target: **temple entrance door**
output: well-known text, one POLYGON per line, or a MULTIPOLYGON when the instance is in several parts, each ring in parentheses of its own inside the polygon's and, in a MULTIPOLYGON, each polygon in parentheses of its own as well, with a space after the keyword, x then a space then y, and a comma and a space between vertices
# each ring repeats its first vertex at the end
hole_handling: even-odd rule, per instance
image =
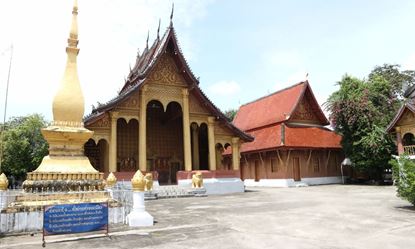
POLYGON ((254 168, 255 174, 255 181, 259 181, 260 179, 260 165, 259 160, 255 160, 255 166, 254 164, 255 170, 254 168))
POLYGON ((180 104, 176 102, 170 102, 165 109, 159 101, 153 100, 147 104, 147 157, 151 163, 150 170, 158 172, 158 180, 160 185, 176 184, 177 182, 176 176, 178 171, 184 170, 183 137, 183 119, 182 110, 180 104))
POLYGON ((298 157, 294 157, 293 160, 293 175, 294 181, 301 181, 300 166, 300 162, 298 157))

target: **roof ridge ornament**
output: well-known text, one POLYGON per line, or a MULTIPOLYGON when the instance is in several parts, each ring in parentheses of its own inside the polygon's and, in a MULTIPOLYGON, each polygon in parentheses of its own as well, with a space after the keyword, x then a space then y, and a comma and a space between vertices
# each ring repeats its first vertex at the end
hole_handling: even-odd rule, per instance
POLYGON ((170 25, 172 28, 173 24, 173 20, 174 8, 174 1, 172 4, 172 8, 170 18, 170 25))
POLYGON ((146 50, 148 50, 149 46, 148 48, 149 36, 149 29, 148 32, 146 43, 146 50))
POLYGON ((159 22, 157 32, 157 39, 159 42, 160 38, 159 33, 160 32, 161 18, 159 18, 159 22))

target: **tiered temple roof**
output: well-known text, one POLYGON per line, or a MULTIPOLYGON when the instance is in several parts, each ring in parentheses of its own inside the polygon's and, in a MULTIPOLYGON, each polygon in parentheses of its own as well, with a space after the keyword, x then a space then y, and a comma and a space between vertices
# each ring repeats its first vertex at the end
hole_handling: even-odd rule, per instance
POLYGON ((124 85, 118 95, 114 98, 106 103, 99 106, 93 109, 91 114, 84 118, 84 123, 88 125, 101 118, 103 114, 115 108, 117 104, 123 101, 143 86, 147 78, 159 60, 166 51, 173 51, 174 55, 173 57, 176 64, 178 65, 179 71, 189 85, 189 89, 211 113, 215 116, 218 121, 222 121, 225 125, 241 137, 245 141, 253 141, 254 138, 233 125, 231 121, 215 106, 199 87, 199 79, 195 77, 181 51, 172 22, 171 22, 165 33, 161 38, 157 37, 151 47, 148 47, 148 42, 145 49, 141 55, 138 53, 135 65, 130 71, 124 85))

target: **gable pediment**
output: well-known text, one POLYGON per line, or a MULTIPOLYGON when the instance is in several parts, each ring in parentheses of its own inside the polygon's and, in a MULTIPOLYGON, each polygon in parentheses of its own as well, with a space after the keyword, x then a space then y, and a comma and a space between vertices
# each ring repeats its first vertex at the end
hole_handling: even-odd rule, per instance
POLYGON ((152 83, 182 87, 187 87, 187 84, 183 77, 180 73, 177 65, 171 53, 166 51, 157 62, 153 69, 148 78, 148 82, 152 83))
POLYGON ((294 122, 310 124, 320 124, 322 123, 317 114, 320 110, 316 108, 319 108, 318 103, 312 98, 308 92, 306 92, 303 96, 298 103, 296 108, 290 118, 290 121, 294 122))
POLYGON ((414 113, 407 108, 406 108, 404 112, 401 117, 397 123, 398 126, 410 125, 414 125, 415 127, 415 113, 414 113))

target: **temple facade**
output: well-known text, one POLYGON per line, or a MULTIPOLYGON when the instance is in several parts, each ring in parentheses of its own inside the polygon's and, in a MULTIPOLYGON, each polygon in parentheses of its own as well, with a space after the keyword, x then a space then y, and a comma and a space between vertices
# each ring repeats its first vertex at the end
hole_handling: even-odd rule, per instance
POLYGON ((85 145, 85 152, 94 167, 101 172, 115 172, 116 178, 129 180, 138 168, 143 172, 152 172, 160 184, 175 184, 190 179, 193 170, 199 170, 203 172, 204 178, 239 178, 240 146, 246 142, 253 141, 253 137, 235 127, 224 115, 207 97, 199 87, 199 80, 195 77, 187 63, 179 47, 172 22, 169 27, 161 38, 157 37, 152 46, 147 46, 142 54, 138 54, 136 61, 118 95, 113 99, 94 108, 91 114, 84 119, 85 127, 94 131, 94 135, 85 145), (222 156, 223 148, 231 148, 232 154, 230 167, 222 167, 222 156))
POLYGON ((243 144, 241 148, 241 177, 247 186, 293 186, 303 184, 311 185, 316 184, 338 183, 342 181, 341 163, 344 158, 341 147, 341 136, 326 127, 329 123, 314 96, 309 83, 305 81, 241 106, 234 120, 234 125, 255 137, 253 142, 243 144))

